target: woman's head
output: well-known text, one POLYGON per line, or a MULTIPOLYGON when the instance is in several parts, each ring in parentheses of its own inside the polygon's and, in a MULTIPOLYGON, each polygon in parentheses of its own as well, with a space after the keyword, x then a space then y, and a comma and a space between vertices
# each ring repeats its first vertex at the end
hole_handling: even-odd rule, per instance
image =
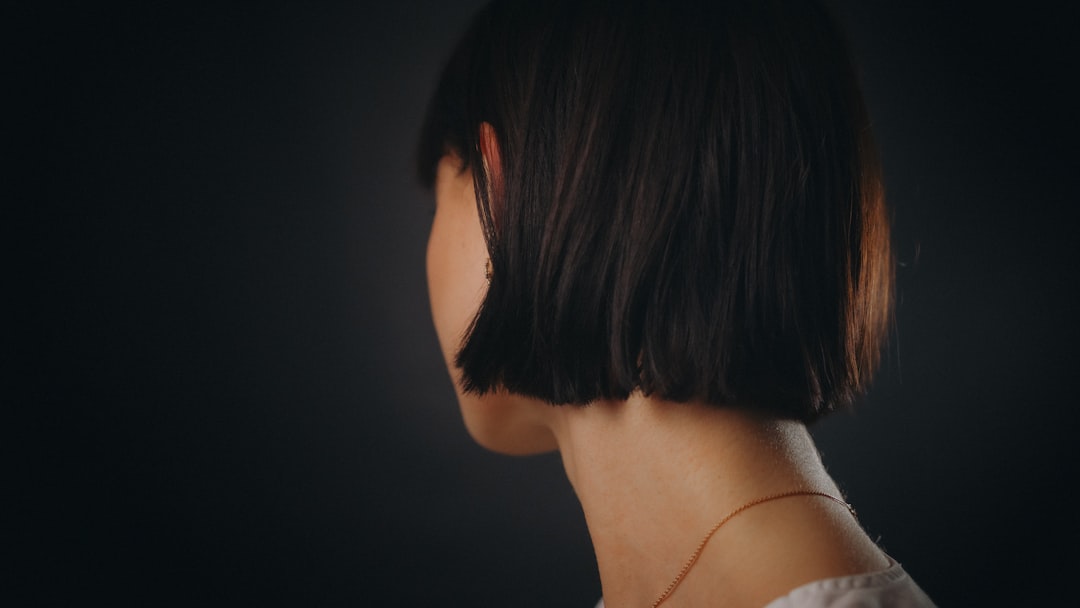
POLYGON ((807 422, 851 401, 868 383, 891 317, 892 271, 888 224, 870 126, 844 41, 825 11, 814 3, 790 1, 713 1, 574 0, 549 2, 495 1, 478 14, 450 60, 429 109, 420 142, 419 167, 425 185, 465 178, 473 188, 462 195, 478 209, 465 238, 481 244, 428 251, 436 321, 452 299, 460 328, 440 331, 448 356, 459 369, 460 395, 519 394, 555 404, 583 404, 599 399, 624 399, 635 391, 665 399, 750 407, 807 422), (482 283, 451 292, 430 266, 456 251, 482 283), (490 257, 490 282, 483 288, 485 256, 490 257))

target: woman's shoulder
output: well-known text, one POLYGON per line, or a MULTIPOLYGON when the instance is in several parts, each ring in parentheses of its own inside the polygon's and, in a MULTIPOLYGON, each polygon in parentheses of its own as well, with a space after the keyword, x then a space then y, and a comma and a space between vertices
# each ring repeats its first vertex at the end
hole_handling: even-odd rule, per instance
POLYGON ((934 608, 934 603, 898 563, 890 559, 892 565, 883 571, 826 579, 812 582, 794 589, 786 595, 771 602, 764 608, 934 608))
MULTIPOLYGON (((798 587, 787 594, 770 602, 765 608, 935 608, 935 604, 899 564, 890 558, 891 564, 887 569, 876 572, 818 580, 798 587)), ((602 597, 595 608, 605 608, 602 597)))

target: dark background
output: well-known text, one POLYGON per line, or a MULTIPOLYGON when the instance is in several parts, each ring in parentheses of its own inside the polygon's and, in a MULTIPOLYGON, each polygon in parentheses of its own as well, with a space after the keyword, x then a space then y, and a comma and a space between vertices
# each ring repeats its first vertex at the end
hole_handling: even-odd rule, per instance
MULTIPOLYGON (((429 321, 422 256, 433 203, 413 181, 409 155, 440 64, 477 2, 412 1, 395 3, 217 5, 59 6, 6 15, 7 132, 18 135, 7 168, 7 266, 16 283, 5 342, 4 428, 11 454, 4 541, 15 582, 0 592, 16 605, 62 605, 99 598, 113 604, 577 606, 590 607, 601 593, 582 515, 556 456, 520 459, 487 454, 466 437, 429 321)), ((815 429, 824 457, 872 534, 942 606, 1033 605, 1071 597, 1078 536, 1075 516, 1077 329, 1074 312, 1077 153, 1074 18, 1033 5, 1005 10, 976 2, 837 2, 853 40, 882 149, 901 263, 898 329, 885 370, 857 413, 828 419, 815 429)))

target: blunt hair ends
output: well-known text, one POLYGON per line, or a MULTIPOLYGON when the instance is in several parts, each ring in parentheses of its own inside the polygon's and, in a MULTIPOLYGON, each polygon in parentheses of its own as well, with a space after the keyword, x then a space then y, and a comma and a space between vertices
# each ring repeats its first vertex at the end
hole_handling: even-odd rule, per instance
POLYGON ((584 404, 600 399, 624 399, 636 391, 666 399, 755 408, 780 417, 811 421, 852 401, 867 388, 891 324, 894 266, 877 149, 846 42, 828 13, 817 3, 779 0, 685 1, 603 0, 520 2, 495 0, 479 12, 448 62, 428 110, 417 151, 421 182, 431 187, 439 158, 453 152, 471 170, 493 269, 488 292, 457 354, 466 390, 482 393, 501 387, 558 404, 584 404), (499 151, 500 183, 493 189, 480 146, 482 124, 492 125, 499 151))

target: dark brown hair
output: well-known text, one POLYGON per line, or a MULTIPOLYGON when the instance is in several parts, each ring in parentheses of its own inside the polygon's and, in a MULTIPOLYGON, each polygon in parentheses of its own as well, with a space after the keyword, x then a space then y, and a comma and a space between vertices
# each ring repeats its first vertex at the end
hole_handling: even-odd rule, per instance
POLYGON ((421 182, 431 187, 439 158, 453 151, 472 172, 493 271, 488 292, 457 356, 467 390, 482 393, 499 387, 562 404, 628 397, 634 390, 667 399, 759 408, 778 416, 808 421, 850 402, 868 385, 891 321, 893 264, 876 147, 846 43, 828 13, 817 3, 801 1, 704 1, 580 0, 533 2, 496 0, 477 14, 444 71, 423 126, 418 153, 421 182), (480 125, 492 124, 501 154, 501 184, 491 189, 479 145, 480 125))

